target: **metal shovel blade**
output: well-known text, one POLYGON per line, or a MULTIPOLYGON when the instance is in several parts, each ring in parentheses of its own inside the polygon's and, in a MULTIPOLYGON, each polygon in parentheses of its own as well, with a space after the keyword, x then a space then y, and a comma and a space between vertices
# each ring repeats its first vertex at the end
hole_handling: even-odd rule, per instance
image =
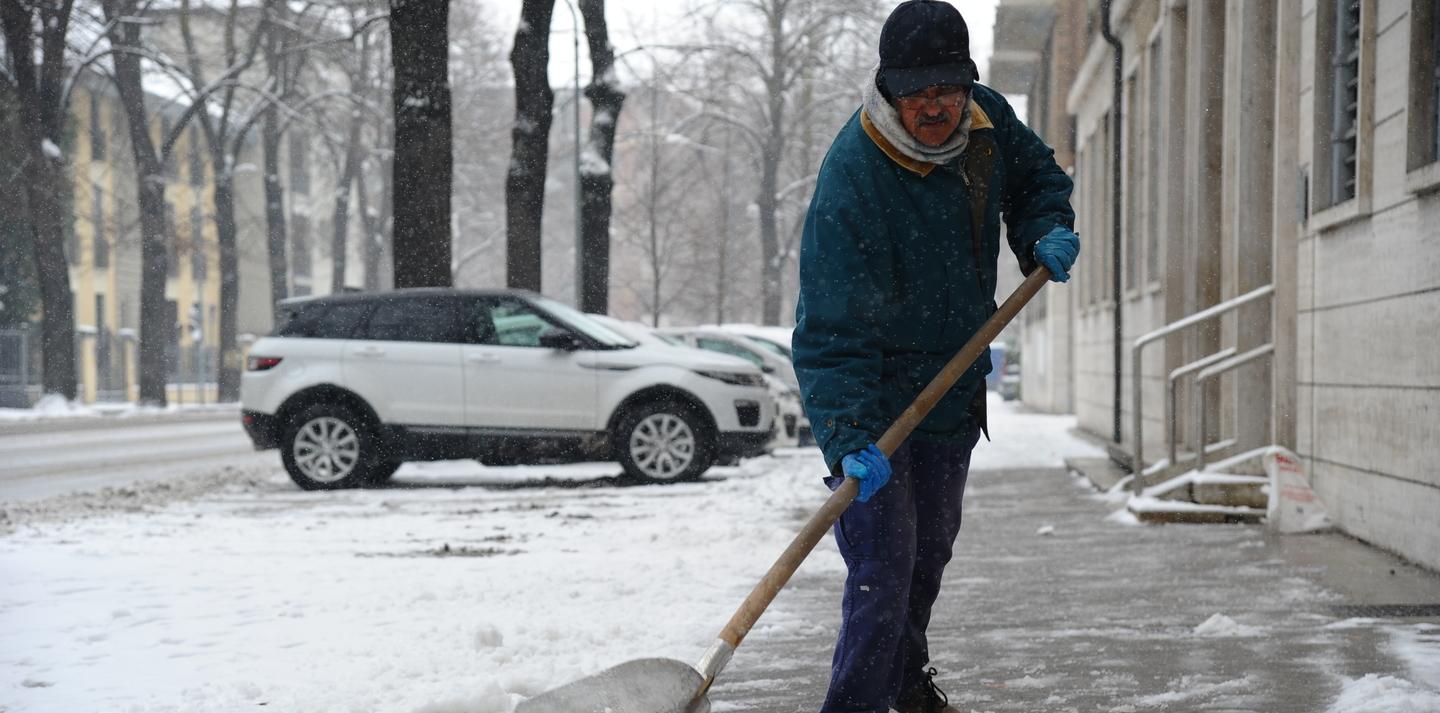
POLYGON ((651 658, 626 662, 586 678, 573 682, 526 700, 517 706, 515 713, 708 713, 710 707, 706 698, 694 699, 703 682, 703 676, 689 665, 672 659, 651 658))

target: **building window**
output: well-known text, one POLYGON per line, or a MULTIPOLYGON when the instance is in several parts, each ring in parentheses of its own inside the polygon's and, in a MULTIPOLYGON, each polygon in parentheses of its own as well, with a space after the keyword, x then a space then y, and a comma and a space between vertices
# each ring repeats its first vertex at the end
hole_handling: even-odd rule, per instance
POLYGON ((1161 170, 1161 158, 1165 153, 1165 125, 1163 121, 1164 83, 1162 75, 1163 66, 1162 46, 1158 38, 1150 47, 1148 75, 1148 149, 1146 153, 1147 171, 1147 210, 1145 252, 1145 272, 1147 281, 1153 283, 1161 280, 1159 252, 1160 246, 1162 195, 1166 182, 1162 181, 1161 170))
POLYGON ((1440 161, 1440 11, 1433 0, 1414 0, 1412 5, 1411 66, 1409 159, 1408 170, 1412 170, 1440 161))
POLYGON ((192 186, 198 187, 203 185, 205 179, 201 137, 199 129, 192 125, 189 140, 189 181, 192 186))
POLYGON ((296 131, 291 134, 289 150, 289 171, 292 191, 302 194, 308 194, 310 189, 309 172, 308 174, 307 138, 303 132, 296 131))
POLYGON ((1124 190, 1121 195, 1124 203, 1124 257, 1123 276, 1126 290, 1136 290, 1142 285, 1139 271, 1143 233, 1140 197, 1144 189, 1140 179, 1142 141, 1139 85, 1136 76, 1132 75, 1125 81, 1124 152, 1124 190))
POLYGON ((190 246, 192 279, 198 282, 203 282, 207 276, 207 257, 203 232, 203 224, 204 220, 203 213, 199 206, 195 205, 191 207, 190 221, 191 235, 190 246))
POLYGON ((91 92, 89 96, 89 128, 90 156, 92 161, 103 162, 106 158, 106 137, 101 116, 101 104, 97 93, 91 92))
POLYGON ((1113 247, 1109 244, 1114 236, 1113 226, 1120 216, 1115 214, 1110 192, 1121 189, 1108 183, 1113 177, 1112 162, 1117 159, 1112 154, 1111 132, 1119 129, 1111 124, 1112 115, 1107 112, 1101 119, 1094 137, 1096 158, 1093 162, 1093 173, 1092 184, 1096 189, 1092 197, 1096 214, 1099 218, 1096 244, 1100 249, 1096 252, 1098 268, 1094 274, 1100 278, 1095 283, 1096 304, 1103 304, 1107 301, 1114 278, 1113 247))
POLYGON ((1360 66, 1361 0, 1330 0, 1333 33, 1329 56, 1331 71, 1330 91, 1329 172, 1330 184, 1328 205, 1334 205, 1355 198, 1357 194, 1359 109, 1360 101, 1360 66))
POLYGON ((1422 2, 1429 10, 1428 20, 1430 45, 1428 55, 1430 66, 1429 80, 1430 90, 1429 114, 1432 126, 1431 141, 1432 158, 1440 161, 1440 12, 1432 2, 1422 2))
POLYGON ((167 272, 172 277, 178 275, 178 255, 176 218, 174 205, 167 201, 165 209, 165 222, 164 226, 167 272))
POLYGON ((109 268, 109 243, 106 231, 106 225, 104 207, 104 195, 103 188, 98 184, 92 184, 92 238, 93 264, 95 268, 109 268))
POLYGON ((173 179, 178 177, 177 166, 174 156, 175 153, 173 149, 168 152, 164 152, 164 143, 169 136, 172 130, 172 122, 167 118, 162 118, 161 125, 160 143, 158 149, 162 151, 163 170, 165 177, 173 179))

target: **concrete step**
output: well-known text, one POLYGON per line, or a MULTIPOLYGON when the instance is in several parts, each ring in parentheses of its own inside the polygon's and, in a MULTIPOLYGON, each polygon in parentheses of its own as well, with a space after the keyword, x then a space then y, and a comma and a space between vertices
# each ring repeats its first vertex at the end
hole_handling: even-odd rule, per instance
POLYGON ((1145 489, 1144 495, 1158 499, 1208 505, 1257 508, 1262 509, 1268 507, 1268 480, 1265 476, 1205 471, 1192 471, 1161 484, 1145 489))
POLYGON ((1140 522, 1154 524, 1218 524, 1235 523, 1258 524, 1266 515, 1265 508, 1202 504, 1177 500, 1169 500, 1137 495, 1129 500, 1127 508, 1140 522))

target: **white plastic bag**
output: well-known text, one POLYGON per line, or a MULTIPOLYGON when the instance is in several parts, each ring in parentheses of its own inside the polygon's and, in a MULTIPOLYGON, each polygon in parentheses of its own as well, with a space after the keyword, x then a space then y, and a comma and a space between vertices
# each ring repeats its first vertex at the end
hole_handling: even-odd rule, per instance
POLYGON ((1283 534, 1308 533, 1327 529, 1332 526, 1324 505, 1314 493, 1307 475, 1298 457, 1292 451, 1275 446, 1264 455, 1263 462, 1269 481, 1269 492, 1267 518, 1268 525, 1283 534))

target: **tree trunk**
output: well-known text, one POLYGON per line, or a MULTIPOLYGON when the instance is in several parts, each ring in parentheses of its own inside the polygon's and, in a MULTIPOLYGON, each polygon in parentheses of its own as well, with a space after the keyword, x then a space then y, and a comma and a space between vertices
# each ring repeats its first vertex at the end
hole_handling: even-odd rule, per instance
POLYGON ((331 249, 332 265, 331 293, 341 293, 345 288, 345 274, 348 260, 347 250, 349 219, 349 206, 352 189, 358 169, 361 122, 357 111, 352 117, 347 139, 346 154, 341 175, 336 188, 334 209, 332 219, 333 232, 331 249))
POLYGON ((612 166, 615 134, 625 96, 616 83, 614 68, 614 52, 608 38, 604 0, 579 0, 579 7, 585 23, 587 41, 592 63, 592 79, 584 94, 592 103, 591 125, 581 172, 581 242, 579 259, 581 284, 577 286, 577 305, 586 313, 608 314, 610 231, 613 184, 612 166))
POLYGON ((364 240, 362 253, 364 276, 363 286, 366 291, 375 291, 380 289, 379 272, 384 240, 380 225, 379 217, 373 214, 369 201, 368 185, 366 173, 363 169, 356 173, 357 208, 360 214, 364 240))
POLYGON ((776 197, 780 153, 778 147, 781 141, 771 136, 762 159, 762 171, 756 201, 758 207, 762 265, 762 323, 768 325, 779 324, 781 272, 776 212, 778 208, 776 197))
POLYGON ((272 108, 267 111, 262 127, 263 179, 267 240, 267 251, 270 279, 271 308, 290 295, 288 276, 288 252, 287 231, 283 189, 279 175, 280 129, 278 112, 272 108))
POLYGON ((768 106, 766 131, 757 204, 759 216, 762 264, 761 278, 762 306, 762 324, 773 325, 780 323, 781 292, 781 260, 777 223, 778 197, 778 176, 785 149, 784 102, 783 78, 786 71, 784 44, 787 40, 783 31, 783 15, 778 11, 769 17, 771 50, 770 73, 766 78, 768 106))
POLYGON ((0 21, 13 62, 19 111, 19 139, 27 159, 24 176, 29 207, 32 245, 42 304, 41 342, 43 390, 72 400, 78 396, 73 299, 65 248, 64 202, 60 196, 70 190, 62 157, 52 153, 62 142, 68 115, 62 105, 61 85, 64 73, 64 37, 68 27, 70 8, 68 1, 57 9, 41 10, 43 55, 38 77, 32 59, 34 55, 32 9, 17 0, 0 0, 0 21))
POLYGON ((731 198, 731 169, 730 160, 731 138, 728 130, 721 148, 722 174, 721 190, 718 198, 721 205, 721 229, 717 247, 718 256, 716 276, 715 321, 716 325, 725 323, 725 299, 728 288, 727 279, 731 222, 730 204, 731 198))
MULTIPOLYGON (((332 242, 332 293, 340 293, 345 287, 344 281, 348 258, 346 247, 348 232, 351 191, 363 169, 361 162, 361 146, 364 124, 364 114, 358 105, 351 108, 344 163, 341 177, 337 189, 333 220, 334 232, 332 242)), ((367 34, 359 39, 358 70, 351 75, 350 83, 352 92, 363 99, 366 94, 366 83, 370 70, 370 49, 367 34)), ((362 246, 368 252, 371 225, 363 215, 361 221, 366 244, 362 246)), ((370 282, 369 263, 367 259, 365 282, 370 282)), ((360 205, 362 212, 368 207, 362 195, 360 205)), ((359 189, 363 192, 365 184, 361 183, 359 189)), ((352 10, 352 25, 356 22, 352 10)))
POLYGON ((656 99, 659 89, 658 85, 651 88, 651 108, 649 145, 650 149, 646 207, 648 228, 648 257, 650 262, 652 295, 650 306, 652 326, 659 327, 662 308, 662 294, 664 275, 660 244, 658 223, 661 198, 660 156, 656 106, 656 99))
POLYGON ((218 401, 222 403, 239 401, 241 365, 240 353, 237 344, 237 332, 240 282, 239 277, 233 174, 218 165, 215 172, 214 200, 220 279, 219 302, 219 348, 217 377, 218 401))
POLYGON ((545 183, 548 159, 548 139, 551 126, 554 97, 548 78, 549 38, 555 0, 523 0, 520 21, 510 58, 515 81, 515 124, 512 134, 512 155, 506 180, 507 232, 507 283, 509 287, 539 291, 541 287, 542 223, 545 183))
POLYGON ((448 22, 449 0, 391 0, 390 20, 394 74, 393 103, 395 120, 393 180, 395 214, 392 230, 395 287, 451 286, 451 198, 453 169, 451 131, 451 100, 448 69, 448 22))
MULTIPOLYGON (((136 23, 120 23, 111 30, 111 44, 122 51, 114 54, 115 82, 126 118, 135 166, 142 241, 141 268, 139 374, 140 404, 163 406, 167 402, 166 386, 167 378, 166 357, 175 338, 175 326, 170 317, 165 294, 167 272, 165 180, 161 164, 150 135, 140 68, 140 25, 136 23)), ((132 15, 135 11, 135 0, 106 0, 105 7, 106 20, 113 22, 115 17, 132 15)))

